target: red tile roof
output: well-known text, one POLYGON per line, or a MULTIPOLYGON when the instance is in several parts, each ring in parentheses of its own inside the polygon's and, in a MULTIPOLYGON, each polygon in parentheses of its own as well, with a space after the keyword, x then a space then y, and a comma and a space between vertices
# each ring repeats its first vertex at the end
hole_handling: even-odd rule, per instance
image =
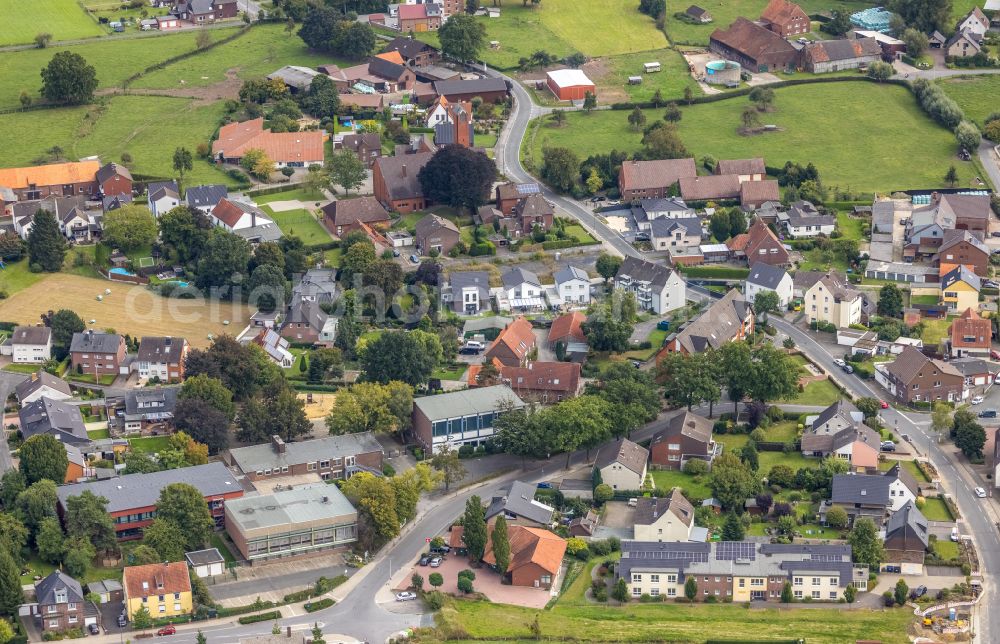
POLYGON ((679 181, 681 196, 687 201, 721 200, 738 198, 740 194, 740 183, 738 175, 710 175, 706 176, 681 177, 679 181))
POLYGON ((398 8, 398 18, 401 20, 417 20, 427 18, 426 8, 424 4, 410 5, 404 5, 400 4, 398 8))
POLYGON ((221 221, 231 228, 235 226, 243 215, 244 211, 238 207, 232 202, 224 198, 215 206, 212 212, 213 216, 221 221))
POLYGON ((507 346, 520 360, 524 360, 531 348, 535 346, 535 339, 530 322, 523 317, 519 317, 502 330, 486 355, 491 356, 496 349, 502 346, 507 346))
POLYGON ((740 194, 741 204, 756 204, 768 201, 780 201, 779 183, 775 180, 763 180, 761 181, 751 181, 743 182, 740 186, 740 194))
POLYGON ((123 571, 123 585, 129 598, 138 598, 146 596, 187 592, 191 592, 191 587, 187 564, 183 562, 174 562, 125 567, 123 571))
POLYGON ((992 326, 990 320, 980 317, 972 308, 968 308, 961 316, 953 321, 949 330, 953 348, 972 348, 989 349, 991 345, 992 326))
POLYGON ((29 187, 30 185, 45 186, 92 182, 95 181, 96 175, 101 166, 97 160, 90 161, 59 163, 31 167, 11 168, 0 168, 0 186, 12 189, 20 189, 29 187))
POLYGON ((263 118, 259 118, 248 121, 227 124, 220 129, 218 138, 212 145, 213 157, 221 154, 227 158, 240 158, 250 149, 261 149, 272 161, 280 163, 299 162, 322 162, 324 158, 324 143, 323 134, 318 131, 307 131, 280 133, 274 133, 263 129, 263 118))
MULTIPOLYGON (((547 391, 575 395, 579 389, 581 373, 581 364, 568 362, 538 362, 530 363, 524 367, 516 367, 503 365, 494 360, 502 379, 517 393, 521 390, 540 391, 547 391)), ((478 386, 476 379, 482 368, 482 365, 474 365, 469 368, 467 379, 470 388, 478 386)))
POLYGON ((795 20, 805 20, 808 24, 809 18, 800 6, 787 0, 771 0, 761 15, 761 20, 781 25, 785 25, 795 20))
MULTIPOLYGON (((758 258, 757 251, 762 248, 777 248, 779 251, 772 256, 768 256, 772 259, 776 257, 780 258, 783 263, 788 261, 788 254, 783 245, 778 239, 772 230, 761 219, 756 218, 747 233, 748 239, 745 251, 748 258, 758 258)), ((766 263, 774 263, 770 261, 766 263)))
POLYGON ((666 188, 676 183, 681 177, 693 177, 697 175, 694 158, 659 160, 647 161, 627 161, 622 164, 621 171, 621 185, 624 190, 637 190, 661 188, 666 188))
POLYGON ((586 315, 580 311, 575 311, 556 318, 552 323, 548 336, 549 343, 561 341, 567 341, 586 342, 586 337, 581 326, 587 319, 586 315))
MULTIPOLYGON (((559 571, 566 549, 566 541, 557 535, 545 529, 513 525, 508 527, 508 534, 510 546, 510 563, 506 572, 513 571, 532 562, 553 575, 559 571)), ((488 540, 484 554, 483 561, 491 565, 496 565, 496 561, 492 547, 492 527, 488 532, 488 540)))

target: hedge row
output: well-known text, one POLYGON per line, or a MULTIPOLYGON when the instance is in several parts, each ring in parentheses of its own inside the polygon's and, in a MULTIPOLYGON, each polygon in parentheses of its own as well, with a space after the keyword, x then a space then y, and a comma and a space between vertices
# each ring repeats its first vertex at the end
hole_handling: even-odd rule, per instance
POLYGON ((597 241, 591 242, 581 242, 575 238, 573 239, 568 239, 548 241, 542 243, 543 250, 556 250, 588 245, 598 244, 601 243, 597 241))
POLYGON ((336 602, 330 598, 325 598, 318 601, 304 604, 303 608, 309 613, 315 612, 333 605, 336 602))
POLYGON ((280 611, 275 610, 254 615, 249 615, 238 618, 238 623, 245 625, 265 621, 271 621, 280 619, 281 615, 280 611))

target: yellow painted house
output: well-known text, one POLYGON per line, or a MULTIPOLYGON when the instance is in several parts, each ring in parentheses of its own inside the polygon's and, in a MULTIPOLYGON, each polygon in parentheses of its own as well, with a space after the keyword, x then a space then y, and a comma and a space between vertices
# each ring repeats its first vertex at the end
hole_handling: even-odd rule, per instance
POLYGON ((186 615, 193 611, 192 592, 188 568, 185 562, 176 562, 125 567, 123 573, 123 582, 124 598, 129 620, 136 614, 144 605, 153 619, 186 615))
POLYGON ((941 302, 950 309, 956 311, 964 311, 970 308, 976 312, 979 308, 979 294, 981 287, 981 279, 964 265, 960 265, 941 277, 941 302))

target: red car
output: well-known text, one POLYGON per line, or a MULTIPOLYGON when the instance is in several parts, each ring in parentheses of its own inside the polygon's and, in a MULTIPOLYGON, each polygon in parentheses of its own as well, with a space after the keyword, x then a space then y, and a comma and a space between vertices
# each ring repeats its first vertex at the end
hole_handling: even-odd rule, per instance
POLYGON ((168 625, 158 630, 156 634, 160 636, 172 635, 176 633, 176 628, 172 625, 168 625))
POLYGON ((884 400, 879 402, 882 409, 887 409, 889 408, 889 404, 885 401, 884 400))
POLYGON ((992 359, 995 360, 1000 360, 1000 352, 999 352, 995 350, 991 350, 990 353, 992 359))

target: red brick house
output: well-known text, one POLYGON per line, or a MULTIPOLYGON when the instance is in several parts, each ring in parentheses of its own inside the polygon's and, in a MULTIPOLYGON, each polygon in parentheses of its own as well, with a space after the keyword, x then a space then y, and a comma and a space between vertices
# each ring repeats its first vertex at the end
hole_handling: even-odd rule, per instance
POLYGON ((965 266, 981 277, 987 277, 989 269, 990 250, 981 239, 981 235, 967 230, 947 230, 943 232, 942 242, 934 259, 940 268, 939 275, 945 275, 961 265, 965 266))
POLYGON ((120 367, 126 356, 126 346, 124 337, 120 335, 89 331, 74 333, 70 348, 71 367, 82 374, 91 376, 118 375, 120 371, 120 367))
POLYGON ((583 323, 587 321, 587 316, 582 312, 578 311, 574 311, 555 318, 552 322, 548 336, 548 343, 553 350, 558 342, 563 342, 564 344, 575 343, 587 344, 586 336, 582 328, 583 323))
POLYGON ((761 21, 768 29, 784 38, 796 36, 807 33, 811 30, 809 17, 800 6, 788 0, 771 0, 761 15, 761 21))
POLYGON ((662 469, 681 469, 686 461, 695 458, 711 463, 715 455, 716 444, 712 437, 713 424, 711 420, 686 411, 673 417, 664 429, 653 435, 650 445, 651 464, 662 469))
POLYGON ((535 346, 536 340, 530 322, 523 317, 519 317, 504 328, 484 355, 484 359, 496 358, 501 363, 508 366, 521 366, 527 364, 528 356, 535 346))
POLYGON ((968 308, 961 316, 953 321, 949 329, 949 333, 951 344, 950 352, 952 357, 990 357, 992 334, 992 324, 990 320, 982 318, 972 308, 968 308))
POLYGON ((749 264, 760 262, 774 266, 783 266, 789 264, 789 254, 787 250, 771 229, 759 218, 755 218, 746 235, 743 251, 749 264))
POLYGON ((96 174, 96 179, 98 183, 98 188, 102 196, 132 195, 133 181, 130 171, 125 167, 116 163, 112 162, 101 167, 96 174))
POLYGON ((236 18, 238 14, 238 0, 177 0, 174 8, 171 12, 182 19, 198 24, 210 23, 220 20, 236 18))
POLYGON ((60 570, 55 570, 43 579, 34 583, 37 606, 33 613, 39 621, 43 634, 54 633, 76 628, 83 628, 87 604, 80 583, 60 570))
POLYGON ((366 166, 370 168, 376 159, 381 156, 382 152, 381 141, 380 135, 376 133, 364 133, 360 134, 353 134, 344 136, 340 144, 340 148, 351 150, 366 166))
MULTIPOLYGON (((567 398, 575 397, 579 393, 581 385, 581 364, 569 362, 530 362, 522 367, 505 366, 494 358, 493 363, 498 369, 501 383, 508 385, 521 399, 528 402, 555 403, 567 398)), ((470 389, 481 385, 477 381, 482 365, 474 365, 469 368, 467 379, 470 389)), ((499 383, 490 382, 482 385, 488 386, 499 383)))
POLYGON ((410 5, 400 4, 398 8, 398 19, 399 29, 402 33, 419 32, 424 32, 438 29, 441 25, 442 15, 438 12, 433 12, 428 10, 430 5, 422 4, 410 5))
POLYGON ((509 182, 496 186, 496 208, 504 215, 509 215, 514 213, 514 209, 517 204, 531 194, 540 194, 540 189, 537 183, 518 184, 518 183, 509 182))
POLYGON ((363 196, 352 199, 342 199, 331 202, 322 208, 324 216, 323 223, 329 232, 338 237, 342 237, 356 230, 361 230, 361 222, 377 229, 388 228, 391 222, 389 214, 379 201, 371 196, 363 196))
MULTIPOLYGON (((513 525, 508 528, 510 551, 510 562, 506 571, 497 571, 505 578, 509 580, 511 585, 548 590, 559 571, 567 545, 566 540, 545 529, 513 525)), ((496 570, 496 559, 493 552, 492 541, 493 524, 488 526, 488 539, 482 560, 496 570)))
POLYGON ((553 226, 554 210, 541 194, 533 194, 515 204, 513 215, 517 221, 522 234, 530 234, 537 225, 544 231, 548 231, 553 226))
POLYGON ((39 200, 51 195, 59 196, 98 195, 98 186, 96 176, 101 164, 95 160, 89 161, 60 163, 29 167, 0 169, 0 186, 12 190, 18 201, 39 200))
POLYGON ((689 178, 697 176, 696 166, 693 158, 680 159, 641 161, 624 161, 619 173, 618 184, 622 201, 629 202, 645 198, 663 198, 669 195, 669 189, 676 184, 682 178, 689 178))
POLYGON ((277 436, 272 436, 270 443, 261 444, 229 449, 223 456, 226 463, 239 469, 251 481, 315 474, 323 480, 339 480, 346 479, 361 471, 382 471, 384 451, 371 432, 322 437, 314 439, 287 443, 277 436))
POLYGON ((426 208, 429 202, 424 196, 418 176, 420 171, 434 155, 430 152, 418 153, 378 158, 373 165, 373 190, 375 198, 388 210, 403 213, 407 213, 426 208))

